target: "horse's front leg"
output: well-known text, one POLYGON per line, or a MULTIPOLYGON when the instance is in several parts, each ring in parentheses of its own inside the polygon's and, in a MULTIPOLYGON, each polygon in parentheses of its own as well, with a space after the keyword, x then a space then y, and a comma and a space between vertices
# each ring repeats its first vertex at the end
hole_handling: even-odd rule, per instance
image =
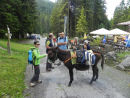
POLYGON ((93 74, 92 78, 90 82, 90 84, 92 84, 95 78, 96 73, 94 65, 92 68, 93 74))
POLYGON ((97 65, 95 69, 96 73, 96 76, 94 80, 95 82, 98 78, 98 70, 97 65))
POLYGON ((70 87, 73 81, 73 68, 72 68, 70 69, 69 70, 70 80, 68 86, 70 87))

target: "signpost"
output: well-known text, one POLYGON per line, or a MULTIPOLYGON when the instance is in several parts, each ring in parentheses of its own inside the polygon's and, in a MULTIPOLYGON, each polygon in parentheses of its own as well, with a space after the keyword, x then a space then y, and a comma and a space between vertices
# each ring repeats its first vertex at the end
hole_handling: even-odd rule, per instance
POLYGON ((6 33, 7 38, 8 36, 7 48, 8 53, 11 54, 11 52, 10 41, 12 34, 11 35, 10 30, 7 24, 7 27, 8 33, 6 33))

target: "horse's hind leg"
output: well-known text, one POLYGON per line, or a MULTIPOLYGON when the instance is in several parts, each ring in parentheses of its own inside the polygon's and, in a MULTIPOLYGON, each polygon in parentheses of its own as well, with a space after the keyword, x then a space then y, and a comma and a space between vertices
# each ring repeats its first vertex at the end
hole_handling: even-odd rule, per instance
POLYGON ((70 87, 73 81, 73 69, 69 69, 70 80, 68 86, 70 87))
POLYGON ((98 69, 99 68, 95 67, 95 71, 96 75, 94 80, 95 82, 98 78, 98 69))
POLYGON ((93 74, 92 79, 91 78, 90 84, 92 84, 95 78, 96 74, 95 67, 93 65, 92 70, 93 70, 93 74))

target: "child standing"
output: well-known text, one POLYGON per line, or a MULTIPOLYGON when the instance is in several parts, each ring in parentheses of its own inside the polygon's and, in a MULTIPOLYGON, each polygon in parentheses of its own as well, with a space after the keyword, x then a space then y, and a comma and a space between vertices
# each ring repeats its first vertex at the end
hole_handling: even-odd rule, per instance
POLYGON ((40 81, 39 79, 40 69, 39 65, 40 67, 40 59, 46 57, 47 55, 46 54, 40 55, 39 49, 38 49, 40 45, 39 41, 35 41, 34 44, 35 48, 32 53, 33 62, 34 70, 34 75, 31 80, 30 83, 31 88, 32 87, 36 85, 36 83, 42 83, 41 79, 40 81))

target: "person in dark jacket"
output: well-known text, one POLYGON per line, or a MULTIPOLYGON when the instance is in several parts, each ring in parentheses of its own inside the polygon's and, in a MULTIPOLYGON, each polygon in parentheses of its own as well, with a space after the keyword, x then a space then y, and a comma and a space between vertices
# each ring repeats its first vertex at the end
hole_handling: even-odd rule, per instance
MULTIPOLYGON (((49 33, 49 36, 46 41, 46 52, 48 55, 48 49, 52 48, 54 46, 53 43, 53 33, 49 33)), ((47 58, 49 57, 47 57, 46 70, 47 71, 51 71, 51 69, 55 67, 52 67, 52 62, 47 58)))

